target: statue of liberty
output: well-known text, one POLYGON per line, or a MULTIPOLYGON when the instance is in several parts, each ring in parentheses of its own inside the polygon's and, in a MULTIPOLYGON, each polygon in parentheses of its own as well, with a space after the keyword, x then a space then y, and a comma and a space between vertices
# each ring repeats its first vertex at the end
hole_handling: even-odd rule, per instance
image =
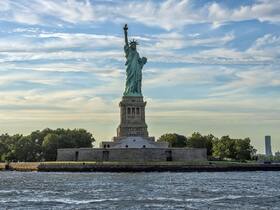
POLYGON ((123 95, 126 96, 142 96, 141 88, 142 78, 142 69, 145 64, 146 64, 148 58, 144 57, 140 58, 139 54, 136 49, 136 45, 138 45, 137 41, 133 40, 128 43, 128 41, 127 32, 128 28, 126 23, 124 27, 125 43, 124 49, 125 53, 126 61, 125 65, 127 66, 126 71, 126 83, 125 90, 123 95))

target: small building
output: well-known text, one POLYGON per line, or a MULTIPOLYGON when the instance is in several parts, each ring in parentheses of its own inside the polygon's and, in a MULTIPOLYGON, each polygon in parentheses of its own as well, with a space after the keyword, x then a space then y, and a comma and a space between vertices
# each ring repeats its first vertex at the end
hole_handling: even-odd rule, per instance
POLYGON ((143 138, 139 136, 128 136, 130 137, 125 137, 119 140, 115 141, 105 141, 101 142, 100 147, 101 148, 108 148, 106 149, 113 148, 168 148, 168 143, 164 142, 156 142, 150 139, 143 138))

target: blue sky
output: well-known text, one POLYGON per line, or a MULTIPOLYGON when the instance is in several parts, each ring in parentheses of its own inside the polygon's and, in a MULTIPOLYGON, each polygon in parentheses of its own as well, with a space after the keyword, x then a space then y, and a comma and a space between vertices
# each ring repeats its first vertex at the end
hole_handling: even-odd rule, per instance
POLYGON ((149 58, 143 70, 143 92, 147 105, 146 116, 150 134, 157 137, 168 132, 175 132, 185 135, 198 131, 204 134, 212 133, 216 136, 229 135, 237 138, 250 137, 259 153, 263 153, 264 135, 272 135, 273 152, 280 150, 280 69, 280 1, 276 0, 223 0, 218 1, 192 0, 146 1, 102 0, 0 0, 0 132, 19 133, 27 134, 32 130, 57 127, 72 128, 79 127, 87 129, 93 133, 98 142, 109 139, 116 134, 116 128, 119 122, 119 110, 118 105, 124 89, 125 75, 123 44, 123 26, 126 22, 129 27, 129 36, 138 40, 140 55, 149 58))

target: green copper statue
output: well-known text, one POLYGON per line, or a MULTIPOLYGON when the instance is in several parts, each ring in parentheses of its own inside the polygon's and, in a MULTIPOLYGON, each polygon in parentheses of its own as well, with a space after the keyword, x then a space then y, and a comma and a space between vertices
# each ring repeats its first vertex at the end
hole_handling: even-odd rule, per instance
POLYGON ((139 54, 136 49, 136 45, 138 45, 138 43, 134 40, 133 40, 128 43, 128 41, 127 32, 128 28, 126 23, 124 27, 125 43, 124 49, 125 53, 126 61, 125 65, 127 66, 126 71, 126 85, 125 90, 123 95, 126 96, 142 96, 141 88, 142 78, 142 69, 145 64, 146 64, 148 58, 144 57, 140 58, 139 54))

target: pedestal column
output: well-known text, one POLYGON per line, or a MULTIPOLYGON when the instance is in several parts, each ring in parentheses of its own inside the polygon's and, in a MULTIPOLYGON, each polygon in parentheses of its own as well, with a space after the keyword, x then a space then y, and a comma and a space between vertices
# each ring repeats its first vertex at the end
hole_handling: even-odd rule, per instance
POLYGON ((148 136, 147 125, 145 121, 145 110, 146 102, 143 101, 143 97, 137 96, 123 96, 122 100, 119 104, 120 108, 120 124, 117 129, 117 139, 124 137, 133 136, 149 137, 148 136))

